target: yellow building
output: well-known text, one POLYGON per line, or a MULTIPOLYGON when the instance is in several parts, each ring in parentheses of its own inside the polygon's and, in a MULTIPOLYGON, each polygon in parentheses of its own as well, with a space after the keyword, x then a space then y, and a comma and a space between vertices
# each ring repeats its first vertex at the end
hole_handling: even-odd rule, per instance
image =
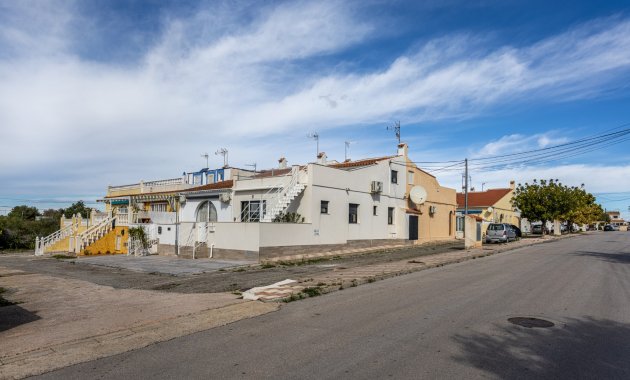
POLYGON ((399 146, 399 157, 403 159, 407 186, 406 192, 407 204, 407 213, 410 217, 417 216, 417 224, 418 242, 421 243, 432 241, 455 239, 456 235, 456 227, 455 229, 457 203, 456 198, 456 190, 442 186, 438 182, 436 177, 424 171, 416 166, 413 162, 408 159, 408 146, 402 142, 399 146), (420 186, 425 190, 427 194, 425 202, 421 204, 414 204, 409 195, 413 186, 420 186))
MULTIPOLYGON (((520 224, 521 218, 520 211, 513 206, 512 199, 514 194, 515 184, 512 180, 509 188, 490 189, 480 192, 473 191, 468 193, 468 214, 477 215, 483 220, 483 229, 484 235, 488 224, 493 223, 505 223, 514 225, 520 228, 520 224)), ((457 193, 458 212, 463 214, 465 209, 465 193, 457 193)))

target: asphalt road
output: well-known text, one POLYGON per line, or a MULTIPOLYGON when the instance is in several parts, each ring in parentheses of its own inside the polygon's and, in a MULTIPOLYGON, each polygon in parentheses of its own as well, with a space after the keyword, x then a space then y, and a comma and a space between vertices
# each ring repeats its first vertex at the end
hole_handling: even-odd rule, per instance
POLYGON ((140 350, 81 364, 43 375, 42 378, 67 379, 102 378, 150 378, 154 379, 221 378, 325 379, 330 378, 467 378, 630 379, 630 233, 606 232, 557 241, 390 279, 286 305, 278 312, 150 346, 140 350), (508 322, 508 317, 538 317, 556 324, 548 328, 526 328, 508 322))

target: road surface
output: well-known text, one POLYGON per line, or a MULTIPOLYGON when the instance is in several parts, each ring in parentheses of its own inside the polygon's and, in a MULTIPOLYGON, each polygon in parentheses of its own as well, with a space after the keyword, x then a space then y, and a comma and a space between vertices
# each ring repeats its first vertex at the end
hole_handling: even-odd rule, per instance
POLYGON ((415 273, 288 304, 277 312, 150 346, 140 350, 77 365, 42 375, 45 379, 124 378, 136 379, 229 378, 317 379, 414 378, 505 378, 630 379, 630 232, 602 232, 520 249, 484 258, 415 273), (553 323, 553 327, 526 328, 509 322, 512 317, 534 317, 553 323))

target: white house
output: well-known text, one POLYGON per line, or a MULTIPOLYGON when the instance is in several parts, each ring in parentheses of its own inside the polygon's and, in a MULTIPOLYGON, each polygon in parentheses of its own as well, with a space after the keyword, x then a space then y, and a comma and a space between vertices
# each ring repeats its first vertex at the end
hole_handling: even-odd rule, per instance
POLYGON ((281 159, 279 168, 195 187, 179 192, 179 205, 173 222, 147 228, 158 242, 158 253, 176 253, 186 257, 208 257, 257 261, 291 254, 328 251, 349 247, 360 247, 411 244, 418 240, 454 239, 455 191, 438 185, 434 177, 418 169, 408 161, 406 144, 400 144, 398 155, 345 162, 327 162, 325 154, 321 153, 316 163, 286 167, 286 159, 281 159), (414 205, 409 198, 410 187, 420 184, 428 188, 430 208, 423 209, 423 205, 414 205), (288 214, 292 222, 273 222, 288 214))

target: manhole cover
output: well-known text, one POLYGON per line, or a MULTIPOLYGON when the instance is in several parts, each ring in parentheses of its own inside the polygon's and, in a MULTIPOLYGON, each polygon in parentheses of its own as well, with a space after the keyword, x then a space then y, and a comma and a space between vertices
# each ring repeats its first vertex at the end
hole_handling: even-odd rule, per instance
POLYGON ((553 327, 554 323, 546 320, 537 318, 529 317, 515 317, 507 319, 509 322, 523 327, 530 328, 546 328, 553 327))

